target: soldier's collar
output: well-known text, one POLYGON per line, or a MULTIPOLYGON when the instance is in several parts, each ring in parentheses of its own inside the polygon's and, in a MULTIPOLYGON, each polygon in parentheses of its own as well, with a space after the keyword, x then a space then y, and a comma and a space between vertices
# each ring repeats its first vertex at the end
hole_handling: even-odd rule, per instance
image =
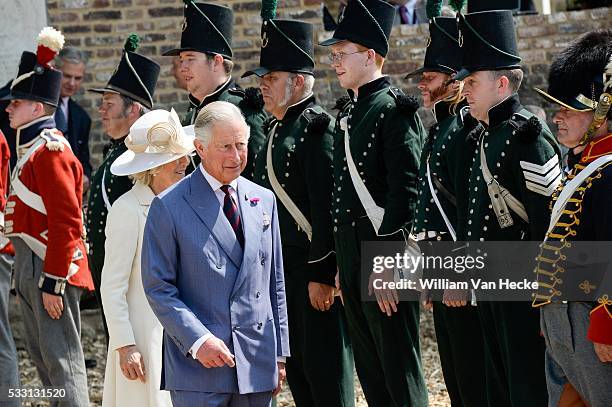
POLYGON ((15 132, 16 136, 16 145, 20 146, 29 142, 39 135, 42 129, 50 129, 55 128, 55 123, 54 116, 43 116, 28 123, 17 128, 15 132))
POLYGON ((315 104, 316 102, 314 94, 310 94, 310 95, 304 98, 298 102, 288 107, 282 120, 283 121, 293 118, 300 115, 305 109, 311 105, 315 104))
MULTIPOLYGON (((383 76, 365 84, 358 88, 357 102, 368 97, 374 93, 387 88, 390 86, 390 82, 388 76, 383 76)), ((347 92, 351 98, 351 100, 355 100, 355 96, 353 91, 349 89, 347 92)))
POLYGON ((612 154, 612 134, 609 134, 595 139, 588 143, 584 151, 582 152, 580 160, 580 164, 586 165, 587 164, 602 156, 612 154))
POLYGON ((119 144, 124 143, 125 139, 127 138, 128 134, 126 134, 126 135, 116 139, 112 138, 110 139, 110 143, 111 145, 115 145, 119 144))
POLYGON ((514 93, 496 105, 490 108, 488 112, 489 123, 488 127, 492 128, 505 121, 510 120, 513 114, 521 110, 522 108, 518 94, 514 93))
POLYGON ((448 101, 440 100, 436 102, 435 101, 432 111, 434 118, 434 122, 438 123, 442 121, 448 117, 452 115, 450 109, 451 105, 448 101))
POLYGON ((217 88, 211 93, 205 96, 202 101, 200 101, 192 95, 190 93, 189 98, 190 104, 194 107, 199 108, 203 107, 209 103, 218 100, 219 96, 225 91, 230 88, 234 86, 234 79, 230 76, 226 82, 217 88))

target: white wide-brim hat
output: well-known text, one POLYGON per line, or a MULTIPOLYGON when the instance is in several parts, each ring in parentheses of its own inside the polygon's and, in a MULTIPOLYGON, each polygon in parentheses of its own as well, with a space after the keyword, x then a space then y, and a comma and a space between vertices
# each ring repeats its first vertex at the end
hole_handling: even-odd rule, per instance
POLYGON ((128 150, 116 159, 111 166, 111 171, 114 175, 121 176, 131 175, 155 168, 178 159, 195 151, 194 141, 195 135, 193 125, 184 127, 181 125, 179 117, 173 109, 169 112, 161 109, 149 112, 140 117, 131 127, 125 142, 128 150))

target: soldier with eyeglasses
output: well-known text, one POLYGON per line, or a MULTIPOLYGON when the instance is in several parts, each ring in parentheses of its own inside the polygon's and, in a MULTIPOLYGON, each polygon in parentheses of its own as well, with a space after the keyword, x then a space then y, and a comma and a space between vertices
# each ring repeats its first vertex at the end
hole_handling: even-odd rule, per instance
POLYGON ((426 406, 428 401, 426 387, 421 369, 419 335, 419 302, 399 302, 395 291, 371 290, 376 302, 361 296, 361 287, 371 281, 374 274, 361 276, 361 243, 371 241, 405 241, 411 229, 416 199, 416 181, 420 155, 425 133, 422 123, 416 113, 417 102, 392 86, 388 77, 382 75, 382 67, 389 48, 388 41, 394 17, 394 7, 381 0, 355 0, 348 3, 342 20, 331 38, 320 44, 331 48, 330 59, 341 87, 347 90, 348 96, 339 100, 333 155, 334 185, 332 199, 332 212, 336 254, 339 270, 339 285, 342 291, 357 372, 368 404, 374 406, 426 406))

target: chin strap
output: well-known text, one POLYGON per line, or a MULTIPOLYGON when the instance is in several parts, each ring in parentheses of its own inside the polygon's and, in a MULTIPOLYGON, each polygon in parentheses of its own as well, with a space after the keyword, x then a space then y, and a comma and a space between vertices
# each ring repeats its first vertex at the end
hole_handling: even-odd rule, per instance
POLYGON ((609 93, 602 93, 602 95, 600 96, 598 104, 595 110, 593 119, 589 127, 583 136, 580 141, 574 148, 579 146, 583 146, 590 142, 592 138, 601 127, 605 121, 612 104, 612 95, 609 93))

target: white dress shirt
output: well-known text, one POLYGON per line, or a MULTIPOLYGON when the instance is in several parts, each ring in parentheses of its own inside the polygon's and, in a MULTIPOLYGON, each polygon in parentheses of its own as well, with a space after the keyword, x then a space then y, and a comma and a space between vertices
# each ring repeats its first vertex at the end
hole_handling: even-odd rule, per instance
MULTIPOLYGON (((199 168, 215 194, 222 208, 224 204, 225 194, 220 188, 224 185, 205 170, 202 164, 200 164, 199 168)), ((215 335, 208 333, 199 338, 192 346, 190 349, 191 356, 195 359, 197 359, 197 353, 200 347, 209 339, 215 335)), ((229 183, 230 187, 229 191, 232 198, 233 198, 238 210, 240 216, 241 216, 237 190, 237 178, 229 183)), ((286 357, 278 356, 277 360, 284 363, 286 361, 286 357)))
POLYGON ((62 97, 61 100, 60 107, 66 119, 67 124, 69 119, 68 102, 70 98, 69 96, 64 96, 66 97, 62 97))

